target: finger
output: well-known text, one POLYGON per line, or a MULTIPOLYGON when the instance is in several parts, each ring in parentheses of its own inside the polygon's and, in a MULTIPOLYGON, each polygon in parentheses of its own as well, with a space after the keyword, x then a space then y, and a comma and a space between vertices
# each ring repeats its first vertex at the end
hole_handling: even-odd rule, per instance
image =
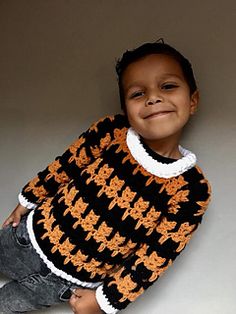
POLYGON ((19 225, 21 219, 21 215, 19 214, 15 214, 13 218, 13 227, 15 227, 19 225))
POLYGON ((71 290, 72 294, 73 295, 78 298, 81 298, 82 297, 81 293, 81 289, 77 289, 79 288, 75 289, 77 288, 71 290))
POLYGON ((72 295, 70 298, 70 304, 74 306, 76 305, 74 304, 76 304, 80 301, 81 297, 82 296, 80 296, 73 294, 72 295))
POLYGON ((73 289, 72 290, 72 291, 78 293, 78 292, 82 292, 82 291, 86 290, 86 289, 78 287, 73 289))
POLYGON ((70 307, 74 310, 72 311, 75 312, 75 308, 76 302, 78 299, 77 300, 76 296, 72 295, 70 299, 69 298, 69 303, 70 307))
POLYGON ((78 303, 79 302, 75 302, 73 303, 70 299, 69 304, 74 314, 80 314, 80 307, 78 303))
POLYGON ((3 228, 6 227, 13 222, 13 217, 11 216, 9 216, 4 222, 2 226, 3 228))

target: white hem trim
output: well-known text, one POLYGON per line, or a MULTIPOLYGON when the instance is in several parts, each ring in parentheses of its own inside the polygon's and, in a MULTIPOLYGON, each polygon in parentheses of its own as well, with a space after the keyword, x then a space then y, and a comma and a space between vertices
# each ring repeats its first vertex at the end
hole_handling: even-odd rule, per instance
POLYGON ((18 200, 21 205, 26 208, 30 210, 33 209, 37 208, 37 204, 31 202, 26 199, 22 194, 21 192, 18 196, 18 200))
POLYGON ((107 314, 115 314, 120 310, 118 310, 112 306, 105 295, 104 296, 103 289, 103 284, 96 289, 96 298, 99 305, 102 310, 107 314))
POLYGON ((150 156, 146 151, 140 141, 140 137, 136 131, 132 127, 128 129, 126 141, 129 149, 132 155, 137 162, 142 165, 144 169, 145 169, 152 174, 159 177, 164 178, 169 178, 177 176, 194 167, 197 161, 196 155, 180 146, 179 147, 180 152, 183 156, 182 158, 172 163, 168 164, 162 163, 157 161, 150 156))
POLYGON ((79 279, 75 278, 68 274, 63 271, 56 268, 52 262, 48 260, 47 256, 45 255, 39 246, 36 240, 33 229, 33 217, 34 211, 31 211, 28 216, 27 219, 27 228, 31 242, 34 248, 44 262, 51 271, 56 275, 70 282, 83 287, 93 289, 101 285, 101 282, 90 282, 80 281, 79 279))

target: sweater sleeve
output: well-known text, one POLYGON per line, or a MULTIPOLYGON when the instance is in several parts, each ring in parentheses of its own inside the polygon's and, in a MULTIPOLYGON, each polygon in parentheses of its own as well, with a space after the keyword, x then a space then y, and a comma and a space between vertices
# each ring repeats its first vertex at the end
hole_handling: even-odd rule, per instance
POLYGON ((112 131, 114 128, 124 124, 124 116, 120 115, 110 116, 104 118, 93 124, 86 132, 82 133, 80 137, 73 142, 63 154, 59 156, 34 178, 25 185, 18 197, 20 204, 30 209, 34 209, 44 198, 53 196, 61 185, 67 183, 76 176, 77 168, 82 168, 87 165, 93 160, 101 155, 111 141, 112 131))
POLYGON ((97 288, 96 293, 97 301, 104 312, 108 314, 115 314, 120 310, 124 309, 129 303, 135 300, 163 274, 176 258, 183 250, 197 228, 201 221, 209 202, 210 196, 210 188, 207 180, 202 179, 200 184, 201 186, 197 193, 197 199, 191 202, 192 206, 181 210, 170 210, 170 213, 163 216, 154 231, 131 257, 127 259, 118 271, 106 278, 103 284, 97 288))

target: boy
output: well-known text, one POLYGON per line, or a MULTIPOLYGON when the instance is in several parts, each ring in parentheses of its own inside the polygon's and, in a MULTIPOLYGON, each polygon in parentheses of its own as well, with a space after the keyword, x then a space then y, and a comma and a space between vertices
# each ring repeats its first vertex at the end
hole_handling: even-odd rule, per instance
POLYGON ((19 196, 20 203, 4 224, 0 237, 0 269, 13 280, 0 289, 0 308, 5 313, 12 313, 29 311, 51 305, 70 298, 70 304, 75 314, 114 314, 123 309, 147 289, 172 263, 189 241, 200 222, 208 204, 210 195, 209 185, 196 163, 196 155, 178 145, 183 128, 197 108, 199 97, 191 65, 178 51, 168 45, 158 42, 143 45, 132 51, 127 51, 117 65, 121 105, 125 115, 117 115, 105 118, 94 124, 59 157, 25 186, 19 196), (14 265, 10 263, 13 253, 17 261, 14 265))

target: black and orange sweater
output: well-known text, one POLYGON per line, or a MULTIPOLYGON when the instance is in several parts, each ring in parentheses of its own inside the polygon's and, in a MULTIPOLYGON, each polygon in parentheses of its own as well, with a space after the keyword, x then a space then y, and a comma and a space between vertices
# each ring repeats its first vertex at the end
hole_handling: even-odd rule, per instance
POLYGON ((161 274, 169 267, 186 245, 201 221, 209 201, 210 191, 208 183, 200 169, 196 164, 196 158, 194 154, 180 147, 183 157, 178 160, 160 160, 145 147, 137 133, 131 128, 124 115, 117 115, 100 120, 94 124, 84 133, 59 157, 25 186, 19 196, 20 203, 33 211, 28 215, 27 225, 31 241, 35 249, 48 266, 55 274, 76 284, 91 288, 96 288, 96 297, 101 308, 107 313, 116 313, 133 301, 158 279, 161 274))

